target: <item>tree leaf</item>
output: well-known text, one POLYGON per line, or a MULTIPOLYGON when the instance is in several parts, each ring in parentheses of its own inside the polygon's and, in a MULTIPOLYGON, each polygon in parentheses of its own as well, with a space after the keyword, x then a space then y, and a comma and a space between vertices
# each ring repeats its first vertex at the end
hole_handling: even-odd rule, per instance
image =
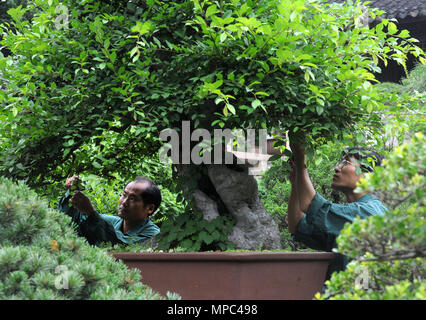
POLYGON ((253 100, 251 104, 254 109, 255 109, 261 105, 261 101, 257 99, 253 100))

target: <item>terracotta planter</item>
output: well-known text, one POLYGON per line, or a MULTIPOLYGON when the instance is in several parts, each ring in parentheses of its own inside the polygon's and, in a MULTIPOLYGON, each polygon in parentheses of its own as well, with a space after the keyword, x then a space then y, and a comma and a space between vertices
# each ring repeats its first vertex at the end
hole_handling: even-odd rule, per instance
POLYGON ((319 252, 312 253, 248 252, 197 252, 195 253, 111 253, 114 257, 121 260, 130 268, 137 268, 141 271, 143 283, 164 295, 167 291, 179 293, 183 299, 194 300, 231 300, 244 299, 251 300, 312 299, 316 292, 321 291, 329 262, 333 257, 333 253, 319 252))

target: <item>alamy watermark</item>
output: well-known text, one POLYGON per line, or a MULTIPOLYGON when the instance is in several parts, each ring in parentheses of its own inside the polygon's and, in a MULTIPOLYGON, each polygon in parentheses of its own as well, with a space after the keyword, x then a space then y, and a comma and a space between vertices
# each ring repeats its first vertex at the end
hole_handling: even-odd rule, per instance
MULTIPOLYGON (((63 29, 68 29, 69 27, 69 11, 68 7, 62 4, 60 4, 55 7, 55 13, 59 15, 56 17, 54 22, 56 29, 60 30, 63 29)), ((50 7, 53 3, 53 1, 49 1, 49 2, 50 7)), ((6 0, 0 0, 0 3, 8 1, 6 0)))
MULTIPOLYGON (((180 132, 171 128, 162 130, 160 134, 160 140, 166 143, 160 148, 159 155, 160 161, 167 164, 171 162, 174 164, 193 164, 197 165, 204 164, 235 164, 234 157, 235 152, 252 153, 256 150, 256 154, 267 155, 267 129, 261 129, 258 130, 254 129, 215 129, 211 132, 205 129, 196 129, 191 132, 190 121, 183 121, 180 132)), ((256 165, 259 159, 236 157, 236 164, 243 164, 256 165)), ((248 174, 254 174, 250 169, 248 174)))
POLYGON ((359 287, 363 289, 364 290, 368 290, 370 287, 370 276, 369 271, 367 268, 363 268, 362 267, 361 272, 355 279, 355 284, 354 282, 355 287, 359 287))
POLYGON ((69 276, 70 272, 67 266, 63 265, 58 265, 55 269, 55 274, 59 274, 58 275, 55 279, 55 287, 58 291, 59 290, 65 289, 65 290, 69 289, 69 276))
POLYGON ((55 8, 55 12, 60 15, 58 15, 55 20, 55 26, 58 30, 63 29, 68 29, 69 25, 69 12, 67 7, 61 4, 55 8))

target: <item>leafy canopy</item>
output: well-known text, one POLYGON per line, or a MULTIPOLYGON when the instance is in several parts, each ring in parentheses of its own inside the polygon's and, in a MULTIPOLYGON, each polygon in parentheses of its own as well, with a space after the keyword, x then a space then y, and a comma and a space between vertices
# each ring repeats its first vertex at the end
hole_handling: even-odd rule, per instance
MULTIPOLYGON (((36 0, 25 8, 19 7, 8 11, 13 20, 13 28, 4 27, 2 45, 7 46, 14 54, 0 60, 0 77, 4 78, 0 95, 1 144, 0 173, 13 178, 26 179, 31 186, 61 180, 71 173, 84 171, 104 175, 125 169, 129 162, 140 161, 143 156, 153 154, 159 147, 159 132, 165 128, 180 128, 182 120, 191 120, 194 128, 261 128, 290 130, 290 134, 306 133, 310 144, 332 140, 350 131, 355 122, 380 123, 379 111, 386 107, 387 97, 372 86, 379 61, 392 59, 404 64, 407 52, 424 60, 424 55, 405 31, 399 31, 393 20, 385 19, 372 29, 358 24, 362 11, 358 1, 353 5, 328 4, 320 0, 202 1, 197 0, 165 1, 152 0, 127 2, 90 0, 62 2, 67 9, 63 16, 56 11, 59 0, 36 0), (27 10, 32 14, 32 20, 26 20, 23 13, 27 10)), ((371 9, 368 14, 373 18, 384 12, 371 9)))

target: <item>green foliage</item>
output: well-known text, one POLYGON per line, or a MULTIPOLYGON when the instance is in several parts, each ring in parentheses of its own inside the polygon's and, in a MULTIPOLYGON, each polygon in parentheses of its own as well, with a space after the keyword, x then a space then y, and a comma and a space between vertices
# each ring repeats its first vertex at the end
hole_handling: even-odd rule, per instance
POLYGON ((399 260, 380 262, 376 261, 366 262, 353 261, 349 263, 345 271, 333 274, 331 280, 327 282, 327 289, 324 295, 317 294, 316 299, 347 300, 426 300, 425 267, 424 258, 399 260))
MULTIPOLYGON (((291 134, 305 132, 311 145, 334 139, 351 130, 355 122, 378 123, 381 118, 374 112, 384 109, 388 96, 379 92, 370 84, 380 59, 393 59, 404 64, 406 52, 423 59, 423 53, 403 31, 396 34, 394 21, 385 19, 374 28, 358 28, 356 17, 361 14, 360 6, 329 4, 314 0, 284 1, 184 1, 61 1, 68 9, 68 28, 58 27, 57 0, 39 0, 26 7, 33 16, 30 22, 13 10, 15 31, 7 26, 4 30, 2 44, 11 50, 13 55, 0 59, 0 72, 5 88, 0 93, 2 131, 0 138, 0 173, 15 179, 25 179, 30 186, 38 186, 64 179, 66 173, 84 172, 106 176, 111 173, 125 171, 128 165, 156 152, 159 146, 158 137, 161 129, 180 127, 181 120, 191 120, 194 127, 264 128, 290 130, 291 134)), ((375 17, 381 13, 371 9, 370 16, 375 17)))
MULTIPOLYGON (((9 11, 13 23, 3 27, 1 44, 11 51, 12 55, 0 59, 0 76, 2 80, 0 95, 0 174, 16 180, 22 180, 47 197, 59 195, 62 181, 72 174, 107 176, 108 182, 105 194, 112 194, 117 180, 133 178, 138 165, 158 167, 154 179, 157 183, 167 171, 150 160, 160 147, 159 134, 163 128, 180 128, 182 120, 190 120, 193 128, 261 128, 289 130, 292 137, 304 133, 311 152, 312 146, 341 138, 345 133, 352 134, 355 126, 371 128, 371 133, 380 132, 382 118, 379 113, 387 107, 389 99, 398 103, 400 96, 381 92, 371 85, 380 60, 394 59, 403 64, 407 52, 423 60, 424 54, 404 32, 396 31, 394 21, 385 19, 372 29, 359 27, 355 18, 362 13, 360 6, 329 4, 317 0, 279 1, 272 0, 252 1, 225 0, 220 2, 191 0, 173 1, 110 1, 90 0, 81 2, 68 0, 62 1, 67 9, 68 26, 56 10, 59 0, 36 0, 25 8, 32 18, 28 19, 21 8, 9 11)), ((171 216, 178 216, 183 205, 174 206, 174 188, 158 182, 167 189, 165 206, 171 216)), ((113 210, 115 200, 93 195, 101 209, 113 210)), ((368 13, 375 18, 380 12, 372 10, 368 13)), ((404 106, 415 102, 405 99, 404 106)), ((96 186, 96 194, 104 189, 96 186)), ((166 222, 160 214, 157 219, 166 222)))
POLYGON ((140 252, 146 252, 150 253, 157 252, 161 253, 164 252, 168 252, 172 253, 177 252, 186 252, 187 250, 183 248, 179 247, 174 248, 165 250, 158 249, 158 244, 155 238, 151 240, 140 243, 131 246, 120 244, 111 245, 111 243, 103 243, 99 245, 99 247, 105 249, 109 252, 131 252, 135 253, 140 252))
POLYGON ((281 161, 276 161, 271 168, 266 171, 262 179, 258 184, 258 188, 259 196, 265 209, 274 219, 278 226, 280 232, 282 248, 285 250, 295 249, 295 244, 290 240, 291 236, 288 230, 287 218, 286 214, 288 209, 288 200, 290 195, 291 187, 290 183, 286 181, 279 181, 281 180, 285 180, 285 175, 280 176, 277 180, 269 180, 264 176, 271 176, 276 174, 279 172, 284 171, 281 161))
POLYGON ((422 93, 426 92, 426 65, 419 64, 410 72, 408 77, 402 79, 400 84, 392 83, 383 83, 376 85, 379 87, 386 90, 391 91, 396 91, 400 94, 409 94, 413 95, 417 93, 422 93))
MULTIPOLYGON (((28 0, 8 0, 6 1, 0 1, 0 24, 6 23, 10 20, 12 20, 12 16, 14 15, 14 11, 17 12, 21 10, 15 8, 21 7, 25 8, 27 4, 28 0), (8 15, 8 13, 11 8, 12 10, 8 15)), ((28 15, 27 13, 27 17, 28 19, 28 15)))
POLYGON ((94 175, 81 175, 82 178, 87 189, 83 192, 88 196, 94 207, 99 213, 107 214, 116 215, 118 210, 118 202, 122 192, 124 188, 124 183, 118 179, 116 180, 108 181, 108 179, 94 175))
POLYGON ((367 175, 359 181, 359 191, 376 194, 385 204, 389 210, 386 214, 365 219, 357 219, 351 224, 346 225, 337 239, 338 247, 337 251, 348 256, 354 260, 345 272, 333 274, 324 297, 331 296, 336 299, 351 299, 355 297, 362 299, 425 299, 426 241, 426 214, 424 201, 425 187, 426 152, 425 139, 423 133, 417 133, 409 144, 405 144, 396 148, 385 161, 384 167, 377 167, 374 173, 367 175), (362 288, 355 286, 354 279, 360 278, 369 283, 368 288, 362 288))
POLYGON ((23 184, 15 184, 8 180, 1 177, 0 182, 0 299, 163 299, 160 295, 141 283, 141 277, 138 270, 130 270, 121 262, 115 260, 103 250, 89 246, 83 238, 77 236, 70 224, 72 219, 56 210, 49 209, 44 201, 40 201, 36 194, 23 184))
POLYGON ((383 83, 375 85, 379 91, 389 94, 388 104, 390 106, 388 111, 382 114, 385 124, 381 130, 382 135, 375 139, 383 145, 384 149, 392 150, 392 146, 386 146, 391 142, 396 141, 400 144, 406 141, 416 132, 424 130, 425 124, 426 102, 426 65, 418 64, 410 73, 407 78, 402 79, 401 84, 389 83, 383 83), (395 94, 399 96, 399 99, 395 99, 395 94))
POLYGON ((228 234, 230 233, 235 223, 231 217, 223 216, 218 217, 210 221, 205 220, 201 213, 190 211, 175 217, 171 217, 161 225, 161 232, 158 243, 157 249, 162 250, 167 250, 178 247, 185 251, 214 251, 218 250, 223 251, 233 248, 233 244, 227 239, 228 234))

